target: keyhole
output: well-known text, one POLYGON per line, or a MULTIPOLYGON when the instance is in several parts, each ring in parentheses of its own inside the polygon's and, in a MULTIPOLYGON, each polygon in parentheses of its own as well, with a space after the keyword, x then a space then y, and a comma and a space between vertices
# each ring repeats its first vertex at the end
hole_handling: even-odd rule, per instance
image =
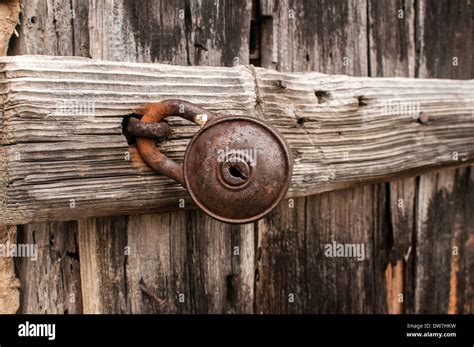
POLYGON ((229 171, 230 175, 236 178, 239 178, 243 180, 246 180, 247 178, 240 170, 239 168, 234 166, 230 166, 229 169, 229 171))
POLYGON ((219 165, 219 174, 218 176, 222 183, 228 188, 235 189, 239 189, 250 183, 251 169, 247 162, 237 158, 233 157, 228 159, 219 165))

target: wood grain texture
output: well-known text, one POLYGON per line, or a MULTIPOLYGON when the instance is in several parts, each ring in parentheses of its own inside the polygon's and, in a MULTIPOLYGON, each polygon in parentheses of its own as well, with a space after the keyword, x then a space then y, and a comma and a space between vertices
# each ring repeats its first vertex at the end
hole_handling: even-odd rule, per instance
POLYGON ((80 269, 84 313, 126 313, 130 311, 127 293, 126 276, 127 242, 126 236, 123 232, 126 227, 127 219, 124 215, 106 218, 91 218, 78 221, 78 245, 81 262, 80 269))
POLYGON ((8 0, 0 3, 0 55, 3 56, 7 54, 10 38, 15 32, 16 35, 15 28, 19 20, 20 8, 20 0, 8 0))
MULTIPOLYGON (((178 199, 186 196, 184 189, 165 177, 158 176, 145 165, 134 147, 127 146, 121 127, 122 118, 140 104, 170 98, 182 98, 222 114, 260 116, 280 130, 291 146, 295 165, 289 196, 302 196, 352 186, 365 182, 386 180, 397 174, 412 172, 443 165, 458 165, 473 160, 473 81, 389 78, 361 78, 313 73, 284 73, 243 66, 231 68, 187 67, 94 61, 81 58, 31 57, 3 57, 4 87, 9 99, 4 103, 1 136, 7 163, 2 190, 2 221, 9 224, 123 213, 131 213, 178 208, 178 199), (421 124, 414 119, 421 112, 429 115, 428 124, 421 124), (418 105, 415 113, 399 110, 406 105, 418 105)), ((176 160, 181 161, 188 141, 198 128, 178 119, 173 125, 174 137, 160 148, 176 160)))
MULTIPOLYGON (((414 273, 415 283, 414 308, 417 313, 472 313, 474 298, 472 262, 474 251, 472 241, 474 233, 474 221, 472 214, 473 193, 472 166, 466 169, 452 170, 445 170, 420 176, 416 199, 415 250, 415 264, 414 273)), ((439 1, 434 7, 432 1, 419 1, 417 8, 417 35, 420 39, 417 49, 419 53, 417 76, 423 78, 448 78, 467 79, 473 77, 472 44, 472 5, 470 1, 439 1), (441 20, 444 26, 438 26, 441 20)))
MULTIPOLYGON (((19 307, 20 295, 19 289, 20 285, 15 273, 13 258, 3 255, 0 260, 0 313, 5 314, 16 313, 19 307)), ((15 31, 15 27, 18 22, 20 10, 20 4, 18 0, 5 1, 0 3, 0 55, 3 56, 7 54, 8 45, 11 37, 15 31)), ((17 230, 15 226, 6 226, 0 224, 0 244, 3 246, 16 243, 17 230)), ((0 102, 4 102, 5 97, 1 96, 0 102)), ((1 153, 0 158, 4 158, 1 153)), ((2 162, 1 166, 5 165, 2 162)))
MULTIPOLYGON (((256 306, 259 312, 274 313, 363 313, 384 312, 383 295, 376 286, 378 278, 373 275, 379 261, 378 254, 383 251, 384 240, 376 242, 376 235, 386 233, 385 202, 385 185, 372 185, 292 199, 281 203, 279 208, 258 223, 258 246, 256 294, 256 306), (334 241, 341 243, 357 243, 365 247, 365 258, 362 262, 352 258, 332 258, 324 256, 325 247, 334 241)), ((316 65, 321 72, 342 73, 357 75, 367 75, 366 39, 367 35, 366 8, 359 3, 342 1, 307 4, 315 14, 306 21, 301 19, 309 10, 305 8, 301 9, 297 1, 286 3, 275 10, 271 18, 278 18, 286 15, 296 6, 301 12, 297 12, 292 31, 304 38, 301 47, 298 39, 287 49, 301 53, 291 56, 292 62, 278 62, 275 66, 290 66, 297 71, 312 70, 316 65), (313 54, 307 54, 306 47, 313 42, 318 42, 313 54), (358 45, 352 45, 353 40, 357 40, 358 45), (318 22, 318 26, 313 25, 314 20, 318 22), (335 13, 335 22, 331 15, 335 13), (350 38, 346 41, 346 32, 350 38), (327 40, 329 32, 331 39, 327 40)), ((324 93, 315 93, 319 108, 337 100, 324 93)), ((284 37, 287 33, 285 27, 275 27, 275 34, 284 37)), ((263 8, 269 8, 272 2, 261 2, 263 8)))
MULTIPOLYGON (((167 213, 84 219, 73 223, 55 223, 19 227, 18 240, 24 242, 33 240, 42 247, 41 263, 14 261, 22 281, 21 312, 187 313, 314 312, 328 313, 399 312, 474 312, 474 237, 472 212, 474 174, 472 168, 431 173, 418 177, 304 197, 292 192, 293 201, 284 200, 272 214, 255 225, 232 227, 212 220, 196 210, 167 213), (348 259, 328 259, 322 255, 323 245, 332 241, 365 243, 368 260, 361 262, 348 259), (83 292, 83 299, 71 304, 69 294, 83 292), (458 247, 460 256, 453 256, 453 247, 458 247), (399 294, 404 293, 404 303, 398 303, 399 294), (293 293, 295 301, 290 304, 288 295, 293 293), (232 254, 237 244, 240 255, 232 254), (49 275, 62 280, 51 281, 49 275)), ((219 65, 248 64, 249 44, 254 64, 284 72, 315 70, 331 74, 472 79, 470 0, 445 2, 397 0, 360 2, 346 1, 253 1, 238 2, 174 1, 90 1, 98 10, 88 12, 84 2, 24 1, 20 41, 14 40, 9 51, 19 54, 41 54, 86 55, 98 59, 148 63, 157 62, 184 65, 219 65), (248 33, 249 8, 253 9, 260 38, 248 33), (72 21, 64 20, 72 8, 79 8, 83 12, 72 21), (396 19, 397 9, 404 9, 404 21, 396 19), (459 67, 452 67, 453 54, 459 58, 459 67), (88 38, 87 21, 90 25, 91 49, 88 38)), ((1 177, 12 187, 42 184, 40 191, 59 187, 45 185, 48 176, 40 177, 26 166, 37 169, 39 163, 58 174, 57 181, 79 182, 106 178, 115 165, 121 173, 125 152, 103 147, 110 134, 121 141, 118 112, 130 108, 120 105, 102 116, 97 130, 73 121, 64 122, 60 143, 37 126, 48 117, 47 109, 31 111, 31 105, 23 105, 20 118, 11 123, 24 140, 30 131, 37 146, 45 134, 44 148, 31 152, 18 180, 1 177), (84 155, 67 158, 68 147, 52 158, 42 153, 77 137, 104 137, 95 148, 87 147, 84 155), (98 176, 86 176, 98 163, 98 176), (105 152, 110 166, 100 166, 105 152), (84 164, 79 172, 73 172, 78 161, 84 164), (66 157, 70 165, 61 171, 66 157)), ((366 118, 365 111, 377 113, 373 100, 358 99, 365 94, 351 95, 347 113, 338 118, 339 86, 327 94, 319 92, 321 76, 314 74, 314 91, 292 75, 278 75, 277 81, 263 83, 251 79, 256 95, 247 112, 258 117, 264 108, 273 112, 275 126, 283 128, 294 118, 292 142, 301 146, 312 138, 314 148, 331 148, 328 140, 333 126, 351 129, 334 136, 340 150, 355 140, 366 118), (299 99, 311 95, 318 108, 299 99), (334 120, 322 115, 327 107, 334 120), (257 97, 267 92, 272 101, 257 97), (277 107, 281 99, 291 107, 277 107)), ((185 145, 196 129, 185 122, 171 121, 178 134, 161 147, 179 161, 185 145)), ((423 141, 427 126, 407 121, 407 129, 415 129, 413 136, 423 141)), ((169 202, 149 210, 176 209, 180 195, 175 195, 169 202)), ((17 146, 30 144, 13 142, 0 146, 2 159, 17 146)), ((315 191, 341 189, 340 181, 331 181, 328 186, 317 187, 315 191)), ((108 91, 107 79, 99 77, 101 94, 108 91)), ((136 176, 125 173, 122 185, 133 181, 136 176)), ((305 163, 314 154, 306 152, 300 163, 305 163)), ((7 161, 0 161, 1 170, 8 171, 7 161)), ((410 148, 409 136, 399 140, 410 148)), ((336 168, 333 157, 322 157, 336 168)), ((154 176, 153 172, 140 172, 138 176, 154 176)), ((432 138, 429 145, 446 143, 432 138)), ((24 80, 21 87, 28 88, 30 80, 24 80)), ((411 161, 419 146, 406 159, 411 161)), ((358 143, 367 146, 373 138, 358 143)), ((79 216, 87 216, 90 211, 80 211, 79 216)), ((67 99, 78 100, 71 92, 67 99)), ((144 93, 155 92, 152 85, 144 93)), ((132 83, 142 84, 141 76, 132 83)), ((368 128, 379 127, 378 120, 368 128)))
MULTIPOLYGON (((386 312, 391 313, 414 312, 414 286, 413 282, 414 250, 414 240, 416 177, 398 179, 388 183, 387 192, 388 211, 386 211, 389 224, 386 237, 379 241, 383 251, 379 252, 379 257, 375 271, 375 278, 380 294, 386 296, 386 312)), ((415 45, 415 2, 410 0, 392 0, 383 2, 377 1, 370 1, 368 11, 369 17, 369 49, 370 75, 378 77, 388 76, 395 77, 415 77, 416 58, 415 45)))
POLYGON ((386 220, 383 212, 385 191, 383 184, 331 192, 295 199, 294 205, 281 204, 271 215, 259 222, 257 301, 258 313, 366 313, 383 312, 385 306, 380 304, 381 296, 375 286, 374 268, 378 260, 376 256, 380 244, 373 242, 373 235, 382 230, 386 230, 386 220), (339 243, 359 244, 364 246, 365 257, 362 261, 349 257, 331 258, 325 256, 325 247, 335 241, 339 243))
MULTIPOLYGON (((82 243, 80 248, 86 255, 81 257, 83 267, 87 270, 82 278, 84 284, 91 283, 90 290, 84 287, 84 296, 90 299, 84 311, 111 313, 122 312, 113 299, 114 295, 102 295, 108 288, 117 286, 103 269, 101 263, 106 262, 110 272, 123 272, 125 285, 114 290, 116 300, 123 300, 130 313, 253 313, 254 253, 254 233, 253 224, 236 227, 215 221, 198 210, 168 213, 135 215, 117 218, 125 219, 126 223, 115 226, 113 232, 102 222, 103 237, 97 237, 97 233, 90 233, 86 224, 81 232, 91 236, 82 243), (112 253, 105 251, 117 239, 126 240, 126 251, 112 253)), ((136 2, 128 1, 94 2, 97 10, 90 13, 91 31, 91 57, 103 59, 136 62, 161 62, 179 65, 223 65, 230 66, 241 63, 248 63, 248 23, 250 6, 250 1, 220 1, 212 3, 205 1, 186 1, 170 2, 150 1, 136 2)), ((198 77, 198 88, 190 93, 196 95, 197 100, 206 98, 206 82, 211 80, 198 77)), ((236 86, 237 101, 228 101, 236 105, 246 99, 241 87, 236 86)), ((213 92, 218 93, 222 83, 228 87, 227 78, 217 78, 213 92)), ((173 82, 174 77, 168 76, 170 94, 180 87, 173 82)), ((172 200, 173 207, 178 206, 182 190, 172 200)), ((181 127, 189 137, 197 128, 181 127)), ((220 100, 207 99, 210 104, 220 100)))
POLYGON ((9 55, 32 54, 40 55, 83 56, 88 56, 89 46, 88 26, 87 21, 88 5, 88 1, 75 0, 64 2, 53 0, 21 0, 21 22, 19 28, 19 36, 11 42, 9 49, 9 55))
POLYGON ((82 303, 79 260, 76 238, 76 222, 54 222, 42 224, 32 224, 19 227, 17 243, 22 244, 36 244, 38 254, 36 260, 24 257, 15 260, 21 285, 21 304, 20 311, 24 313, 44 313, 67 314, 82 313, 82 303))
POLYGON ((457 129, 459 122, 466 128, 466 135, 473 131, 472 98, 473 90, 471 85, 452 81, 423 80, 402 78, 360 78, 322 75, 314 73, 300 74, 280 73, 257 69, 256 73, 263 117, 279 129, 291 146, 295 163, 294 173, 290 192, 294 197, 351 186, 358 182, 367 182, 379 179, 386 180, 400 173, 414 171, 441 163, 454 164, 453 152, 458 153, 459 162, 467 162, 473 147, 471 140, 459 140, 461 129, 457 129), (428 124, 419 124, 413 117, 418 115, 391 110, 391 106, 406 104, 419 105, 419 111, 430 115, 428 124), (443 102, 449 98, 458 99, 447 108, 443 102), (284 83, 285 88, 280 88, 279 84, 284 83), (440 146, 432 150, 435 143, 440 146), (464 95, 459 98, 457 91, 464 95), (318 92, 324 95, 318 98, 318 92))
MULTIPOLYGON (((36 224, 19 227, 17 241, 26 240, 35 242, 41 245, 41 256, 34 262, 27 259, 15 259, 15 264, 21 283, 21 306, 19 312, 24 313, 41 313, 45 312, 64 313, 83 313, 81 290, 81 283, 79 269, 79 255, 76 237, 77 229, 77 223, 64 223, 52 222, 48 224, 36 224)), ((35 54, 64 55, 77 55, 88 56, 89 42, 87 18, 88 2, 76 0, 61 2, 50 0, 42 1, 30 0, 21 2, 22 11, 20 16, 19 35, 12 38, 8 51, 8 55, 35 54)))
POLYGON ((171 2, 163 0, 151 1, 116 0, 110 1, 91 0, 91 8, 95 9, 89 13, 91 45, 91 54, 94 58, 107 60, 151 63, 155 62, 186 65, 229 66, 248 63, 249 37, 249 15, 251 8, 251 2, 246 0, 230 1, 190 1, 180 0, 171 2))
POLYGON ((251 313, 253 309, 253 224, 241 227, 222 224, 206 216, 201 212, 196 210, 187 213, 179 212, 138 216, 130 217, 127 231, 129 252, 126 269, 128 294, 131 304, 131 313, 251 313), (144 286, 159 299, 158 300, 143 290, 144 286))
MULTIPOLYGON (((1 256, 0 261, 0 314, 13 314, 18 311, 20 304, 20 282, 15 273, 14 262, 13 257, 1 256)), ((0 242, 3 247, 10 245, 16 244, 17 229, 16 226, 0 226, 0 242)))
MULTIPOLYGON (((375 312, 420 312, 420 307, 425 307, 427 312, 433 312, 432 297, 427 293, 437 280, 430 260, 424 259, 421 266, 426 270, 422 288, 415 288, 415 234, 418 186, 414 177, 391 182, 387 190, 381 185, 354 189, 353 196, 346 194, 343 200, 335 200, 343 191, 328 194, 328 201, 338 201, 329 208, 319 205, 314 206, 312 202, 317 196, 306 198, 306 202, 295 199, 294 206, 296 213, 285 204, 259 224, 258 255, 257 306, 264 312, 365 312, 357 305, 360 292, 365 293, 362 300, 372 304, 375 312), (343 239, 350 240, 358 234, 352 230, 359 227, 369 231, 364 237, 358 239, 370 246, 371 265, 373 272, 371 277, 357 277, 357 267, 349 268, 330 262, 322 257, 321 240, 343 239), (415 308, 415 291, 426 287, 427 300, 415 308), (290 304, 287 295, 292 290, 298 292, 296 303, 290 304), (325 220, 333 220, 337 220, 337 227, 327 223, 323 228, 314 229, 325 220), (342 272, 351 278, 363 279, 355 283, 334 274, 342 272), (366 197, 362 202, 351 204, 352 200, 372 193, 372 199, 366 197), (360 216, 358 220, 344 218, 344 214, 360 216), (318 249, 313 255, 307 255, 307 248, 311 250, 318 249), (352 287, 353 291, 345 292, 341 288, 352 287), (308 223, 308 216, 315 219, 308 223), (365 225, 366 220, 373 221, 365 225), (313 242, 316 237, 320 242, 313 242), (352 303, 345 307, 346 302, 352 303), (305 229, 304 236, 300 234, 305 229)), ((369 1, 368 16, 369 74, 373 76, 415 76, 417 61, 415 46, 415 3, 411 1, 369 1), (403 10, 403 21, 396 18, 399 9, 403 10)), ((465 243, 465 256, 454 258, 465 265, 460 266, 456 261, 450 263, 449 268, 436 265, 441 271, 451 273, 449 284, 442 280, 435 291, 440 291, 438 298, 449 292, 451 306, 450 312, 456 312, 452 307, 472 307, 472 295, 464 283, 472 283, 472 237, 466 239, 465 233, 470 235, 469 226, 464 225, 464 229, 457 231, 457 243, 465 243)), ((440 247, 451 247, 448 242, 441 246, 433 238, 431 242, 422 238, 428 245, 423 252, 427 257, 440 247)), ((436 16, 430 25, 446 33, 439 25, 444 19, 436 16)), ((463 196, 459 191, 456 199, 468 202, 472 194, 467 190, 463 196)), ((437 222, 438 228, 450 228, 451 223, 447 223, 437 222)), ((301 60, 306 63, 312 55, 299 54, 301 60)), ((439 64, 445 60, 438 60, 439 55, 433 53, 431 59, 439 64)), ((460 42, 464 40, 458 29, 453 31, 460 42)), ((435 186, 427 184, 424 189, 438 190, 435 186)), ((438 257, 435 263, 445 264, 444 258, 438 257)), ((427 5, 440 13, 447 10, 434 9, 432 2, 427 5)), ((311 32, 305 29, 305 37, 311 39, 311 32)), ((461 208, 460 214, 470 205, 466 202, 461 208)), ((448 9, 446 12, 459 14, 459 10, 448 9)), ((457 71, 458 75, 463 78, 470 75, 457 71)), ((458 48, 457 42, 451 39, 451 44, 458 48)), ((265 18, 265 23, 271 23, 273 19, 265 18)), ((469 11, 462 9, 464 15, 469 16, 469 11)), ((290 46, 289 51, 298 50, 290 46)), ((268 63, 271 59, 261 59, 268 63)), ((278 15, 284 14, 288 7, 278 15)), ((449 312, 446 308, 440 312, 449 312)), ((469 36, 470 32, 462 32, 469 36)))

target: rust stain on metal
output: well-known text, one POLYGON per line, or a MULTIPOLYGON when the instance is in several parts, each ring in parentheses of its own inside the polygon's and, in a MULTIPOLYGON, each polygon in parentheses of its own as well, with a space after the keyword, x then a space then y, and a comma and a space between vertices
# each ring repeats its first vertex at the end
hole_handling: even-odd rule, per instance
POLYGON ((273 128, 259 119, 243 116, 219 116, 196 105, 180 100, 166 100, 159 103, 146 105, 136 111, 143 116, 140 121, 144 125, 137 125, 133 120, 131 128, 137 136, 137 145, 141 156, 152 169, 182 184, 188 191, 196 205, 213 218, 224 222, 237 224, 248 223, 261 218, 272 210, 285 196, 290 184, 292 172, 292 159, 291 152, 284 138, 273 128), (153 139, 139 136, 139 132, 146 133, 152 137, 163 129, 152 124, 159 124, 167 116, 179 116, 203 127, 194 137, 186 149, 183 165, 178 164, 159 151, 156 147, 153 139))
POLYGON ((145 168, 149 167, 143 159, 137 147, 135 145, 129 147, 129 159, 133 167, 141 171, 144 171, 144 167, 145 168))
POLYGON ((136 118, 130 118, 128 121, 127 130, 129 134, 139 137, 154 138, 165 138, 171 135, 171 130, 170 126, 166 123, 162 122, 158 123, 142 122, 136 118))
MULTIPOLYGON (((208 114, 208 119, 210 119, 209 114, 216 118, 217 116, 191 103, 180 100, 170 99, 154 104, 148 104, 138 109, 136 113, 143 115, 140 122, 147 123, 158 123, 169 116, 179 116, 197 124, 201 120, 196 116, 204 114, 208 114)), ((149 166, 156 171, 184 185, 183 177, 182 166, 170 159, 158 150, 153 139, 138 137, 137 142, 138 148, 142 157, 149 166)))

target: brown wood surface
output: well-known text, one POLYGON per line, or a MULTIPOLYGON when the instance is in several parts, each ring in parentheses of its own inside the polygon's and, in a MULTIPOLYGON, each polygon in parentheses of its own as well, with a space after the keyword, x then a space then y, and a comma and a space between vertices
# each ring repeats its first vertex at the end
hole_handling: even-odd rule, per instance
MULTIPOLYGON (((333 313, 338 312, 451 312, 472 313, 474 306, 473 277, 474 272, 472 208, 474 201, 472 168, 432 173, 415 178, 286 200, 272 215, 257 223, 236 229, 213 221, 197 210, 156 214, 84 219, 79 222, 28 225, 19 229, 18 241, 36 237, 43 246, 41 265, 16 261, 22 287, 21 312, 201 312, 333 313), (322 256, 323 244, 333 241, 365 243, 367 259, 361 263, 349 258, 331 259, 322 256), (73 307, 65 299, 80 288, 83 297, 73 307), (53 282, 33 268, 64 276, 61 281, 53 282), (452 256, 452 246, 459 246, 459 257, 452 256), (234 245, 239 245, 239 256, 233 256, 234 245), (404 293, 404 302, 398 302, 399 293, 404 293), (294 295, 294 302, 289 302, 289 293, 294 295), (397 207, 402 198, 403 208, 397 207), (56 267, 53 260, 61 259, 56 267)), ((62 20, 70 5, 25 1, 20 37, 10 46, 10 54, 73 54, 108 60, 170 63, 182 65, 233 65, 235 56, 240 64, 248 63, 285 72, 314 70, 329 74, 339 73, 358 76, 472 78, 472 5, 470 1, 409 1, 396 0, 360 2, 352 1, 290 1, 275 2, 268 1, 210 3, 206 1, 189 3, 115 1, 111 3, 90 1, 97 10, 88 14, 83 2, 71 3, 85 11, 73 21, 62 20), (57 42, 74 42, 74 49, 65 49, 57 42), (404 20, 398 20, 395 12, 404 9, 404 20), (458 67, 452 65, 452 56, 460 58, 458 67), (55 17, 60 24, 56 29, 51 24, 55 17), (37 16, 36 27, 27 19, 37 16)))

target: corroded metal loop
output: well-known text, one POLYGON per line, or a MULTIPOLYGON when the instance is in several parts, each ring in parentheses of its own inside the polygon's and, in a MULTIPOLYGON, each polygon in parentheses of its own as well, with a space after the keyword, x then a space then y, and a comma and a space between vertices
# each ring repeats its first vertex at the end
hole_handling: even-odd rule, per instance
POLYGON ((171 135, 171 128, 166 122, 154 123, 146 122, 148 123, 142 122, 136 118, 130 117, 127 121, 127 133, 136 137, 144 137, 148 138, 161 139, 166 138, 171 135))
POLYGON ((133 121, 131 127, 133 132, 138 135, 137 140, 139 152, 146 163, 157 172, 175 180, 184 186, 197 206, 210 216, 223 222, 239 224, 252 222, 266 215, 284 198, 291 182, 292 170, 292 158, 289 146, 278 131, 261 120, 246 116, 219 116, 187 102, 179 100, 166 100, 159 103, 146 105, 137 111, 142 117, 140 123, 133 121), (157 126, 163 124, 162 120, 169 116, 179 116, 202 126, 199 132, 192 138, 185 152, 183 165, 177 163, 166 156, 156 148, 153 137, 165 130, 157 126))
MULTIPOLYGON (((162 124, 161 121, 169 116, 178 116, 193 122, 198 125, 202 126, 208 122, 218 117, 217 115, 202 108, 196 105, 182 100, 174 99, 170 99, 155 103, 148 104, 136 110, 136 114, 143 115, 139 123, 155 123, 162 124)), ((159 173, 164 175, 184 185, 182 169, 181 165, 169 158, 158 150, 153 139, 142 137, 137 137, 137 143, 140 154, 146 163, 153 169, 159 173)))

